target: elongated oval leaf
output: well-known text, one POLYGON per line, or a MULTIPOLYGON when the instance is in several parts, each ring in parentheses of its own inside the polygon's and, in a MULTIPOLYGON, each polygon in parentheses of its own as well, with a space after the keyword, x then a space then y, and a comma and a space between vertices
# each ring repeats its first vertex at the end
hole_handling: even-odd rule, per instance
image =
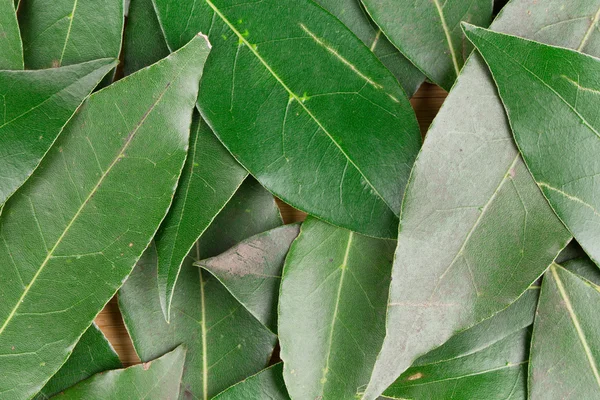
POLYGON ((600 60, 573 50, 551 46, 466 25, 465 33, 476 46, 489 66, 506 109, 516 141, 526 163, 539 186, 557 214, 596 264, 600 263, 600 191, 597 187, 600 175, 600 164, 597 155, 600 150, 600 124, 596 119, 600 98, 600 60))
POLYGON ((291 396, 295 399, 339 399, 354 398, 359 389, 366 385, 378 351, 383 340, 385 310, 390 278, 394 241, 369 238, 344 229, 335 227, 310 217, 303 223, 300 235, 293 244, 286 260, 281 286, 279 310, 279 333, 285 380, 291 396))
POLYGON ((24 68, 23 57, 23 52, 21 38, 15 10, 15 5, 13 0, 0 0, 0 70, 19 70, 24 68))
POLYGON ((486 26, 490 23, 493 7, 493 0, 419 0, 415 1, 377 0, 362 0, 368 12, 393 44, 431 80, 446 90, 450 90, 472 48, 470 44, 464 39, 460 26, 460 21, 467 21, 479 25, 486 26))
POLYGON ((254 236, 245 240, 218 256, 201 261, 195 264, 207 270, 219 280, 242 305, 264 325, 273 332, 277 333, 277 303, 282 271, 286 256, 293 241, 298 235, 300 228, 298 224, 282 226, 254 236))
POLYGON ((266 188, 291 205, 334 224, 372 236, 395 237, 401 196, 420 143, 420 133, 414 113, 402 89, 394 77, 376 58, 365 45, 336 19, 309 0, 286 2, 268 0, 259 2, 212 0, 190 2, 170 0, 154 0, 169 46, 177 49, 193 31, 208 32, 214 47, 203 78, 199 104, 203 116, 229 150, 266 188))
POLYGON ((442 346, 421 357, 384 392, 384 397, 408 399, 500 399, 527 399, 527 365, 530 340, 530 327, 533 323, 540 288, 527 290, 523 296, 509 307, 491 318, 453 337, 442 346))
MULTIPOLYGON (((423 148, 415 165, 403 204, 401 230, 392 281, 385 348, 381 354, 366 397, 372 399, 390 385, 415 359, 447 341, 455 332, 469 328, 504 308, 521 295, 543 272, 571 237, 553 213, 519 156, 500 100, 488 70, 478 54, 473 54, 428 132, 423 148)), ((571 15, 593 15, 600 6, 600 1, 579 0, 567 3, 557 0, 534 3, 527 0, 513 0, 502 12, 492 26, 499 31, 510 32, 557 44, 577 47, 589 28, 589 19, 570 20, 571 15), (547 9, 557 10, 548 14, 547 9)), ((600 55, 600 45, 588 49, 600 55)), ((595 30, 591 35, 597 38, 595 30)))
POLYGON ((150 241, 169 207, 177 180, 183 166, 189 138, 189 126, 203 62, 208 53, 208 44, 199 36, 178 52, 151 67, 118 82, 92 96, 70 122, 29 180, 5 205, 0 218, 0 274, 3 278, 0 293, 0 392, 15 399, 28 398, 37 392, 65 361, 75 344, 97 314, 114 294, 150 241))
POLYGON ((199 242, 182 266, 179 284, 175 287, 170 324, 166 323, 162 315, 156 278, 157 264, 156 252, 153 244, 146 252, 119 293, 119 305, 137 353, 143 361, 152 359, 182 342, 189 349, 179 398, 209 398, 250 375, 258 372, 267 365, 276 341, 276 336, 254 318, 221 284, 216 278, 192 265, 203 254, 214 256, 223 249, 211 244, 222 238, 226 245, 231 245, 244 238, 244 229, 248 229, 251 235, 280 224, 280 218, 272 197, 250 180, 240 190, 214 222, 222 229, 232 228, 231 244, 225 235, 220 235, 218 230, 207 230, 203 236, 205 243, 199 242), (205 237, 215 233, 215 237, 205 237), (238 202, 244 206, 238 208, 238 202))
POLYGON ((600 307, 600 288, 555 264, 544 276, 540 300, 535 320, 531 351, 530 384, 530 399, 596 399, 600 390, 600 362, 600 321, 596 315, 600 307))
POLYGON ((83 101, 102 79, 117 63, 112 59, 103 59, 66 67, 36 71, 0 71, 0 103, 3 107, 4 113, 0 115, 0 206, 19 187, 23 184, 37 166, 59 134, 63 127, 83 101))
POLYGON ((115 399, 141 400, 146 399, 170 399, 177 398, 180 388, 180 383, 184 367, 184 362, 186 358, 186 351, 185 346, 179 346, 174 350, 155 360, 120 370, 116 370, 100 373, 74 386, 54 398, 58 400, 64 400, 71 399, 75 400, 84 399, 106 400, 115 399))
POLYGON ((287 393, 283 376, 283 363, 278 363, 258 373, 231 387, 214 397, 214 400, 239 400, 258 399, 281 400, 290 400, 289 395, 287 393))
POLYGON ((79 63, 95 59, 108 57, 115 58, 119 57, 124 20, 124 0, 29 0, 22 3, 19 12, 19 19, 23 40, 25 64, 26 68, 37 69, 54 67, 79 63))
POLYGON ((69 358, 61 368, 35 397, 36 400, 45 400, 74 385, 81 381, 90 377, 95 374, 108 370, 121 368, 122 366, 118 356, 108 341, 94 323, 86 331, 78 342, 69 358))
POLYGON ((357 37, 361 39, 380 60, 394 75, 398 80, 409 97, 415 93, 424 80, 424 75, 390 43, 380 30, 369 17, 359 0, 316 0, 316 2, 335 16, 350 29, 357 37))
POLYGON ((173 203, 155 238, 158 257, 158 283, 161 306, 168 322, 170 318, 170 307, 175 287, 182 263, 194 244, 234 194, 248 174, 231 156, 218 140, 204 121, 198 115, 192 127, 189 152, 173 203))

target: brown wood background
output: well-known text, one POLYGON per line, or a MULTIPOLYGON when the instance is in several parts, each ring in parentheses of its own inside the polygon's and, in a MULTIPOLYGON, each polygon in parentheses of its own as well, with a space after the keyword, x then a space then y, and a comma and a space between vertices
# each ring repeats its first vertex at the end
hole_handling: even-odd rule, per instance
MULTIPOLYGON (((136 354, 124 325, 120 314, 115 296, 107 305, 104 310, 100 313, 96 319, 96 323, 104 333, 119 355, 124 365, 128 366, 141 362, 136 354)), ((431 84, 425 83, 412 98, 411 102, 416 112, 422 134, 424 135, 447 95, 445 91, 431 84)), ((305 214, 281 202, 277 202, 280 206, 283 218, 286 223, 304 220, 305 214)))

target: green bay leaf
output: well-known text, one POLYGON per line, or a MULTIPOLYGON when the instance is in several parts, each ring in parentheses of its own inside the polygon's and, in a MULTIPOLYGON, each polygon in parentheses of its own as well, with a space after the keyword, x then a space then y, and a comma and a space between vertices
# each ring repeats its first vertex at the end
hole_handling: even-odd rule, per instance
POLYGON ((65 361, 80 337, 123 282, 155 233, 171 202, 175 186, 184 163, 189 137, 189 126, 203 64, 209 50, 205 38, 198 37, 169 57, 92 95, 66 127, 33 175, 5 204, 0 219, 0 274, 3 278, 0 292, 0 394, 16 399, 27 398, 38 392, 65 361))
POLYGON ((224 391, 215 397, 214 400, 239 400, 258 399, 281 400, 289 400, 290 398, 287 393, 283 376, 283 364, 279 363, 261 371, 255 375, 249 377, 224 391))
POLYGON ((594 262, 586 256, 582 257, 576 258, 565 261, 560 264, 562 267, 571 272, 586 279, 591 282, 597 285, 600 285, 600 271, 594 262))
POLYGON ((21 39, 15 8, 15 3, 11 0, 0 0, 0 70, 20 70, 24 68, 23 57, 23 51, 21 39))
POLYGON ((473 47, 464 38, 460 26, 460 21, 467 21, 479 25, 486 26, 490 23, 493 7, 493 0, 421 0, 410 2, 400 2, 393 0, 362 0, 368 12, 392 43, 432 81, 449 92, 473 47))

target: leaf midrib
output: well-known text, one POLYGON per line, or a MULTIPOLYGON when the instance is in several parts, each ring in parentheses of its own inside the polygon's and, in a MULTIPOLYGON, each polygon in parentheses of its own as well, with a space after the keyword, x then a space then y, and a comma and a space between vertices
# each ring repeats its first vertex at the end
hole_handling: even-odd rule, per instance
POLYGON ((64 45, 62 50, 60 59, 58 65, 61 66, 62 64, 67 45, 68 44, 71 32, 73 21, 75 17, 75 14, 78 3, 78 0, 74 0, 72 11, 71 11, 69 24, 66 35, 64 45))
POLYGON ((442 7, 438 0, 433 0, 441 21, 441 25, 445 36, 450 53, 453 65, 457 76, 460 74, 460 69, 455 51, 453 45, 453 43, 450 31, 448 27, 445 19, 445 15, 442 7))

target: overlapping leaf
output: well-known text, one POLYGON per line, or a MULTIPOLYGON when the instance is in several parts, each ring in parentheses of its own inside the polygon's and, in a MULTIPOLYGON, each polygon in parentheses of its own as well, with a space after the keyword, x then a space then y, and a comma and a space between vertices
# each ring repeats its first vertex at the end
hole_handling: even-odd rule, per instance
POLYGON ((31 174, 57 137, 65 124, 83 101, 102 79, 117 63, 112 59, 101 59, 93 61, 61 68, 34 71, 0 71, 0 104, 4 112, 0 114, 0 206, 19 187, 20 187, 31 174))
POLYGON ((74 386, 54 398, 58 400, 66 400, 71 399, 76 400, 85 399, 106 400, 119 399, 138 400, 149 399, 160 400, 177 398, 180 390, 180 383, 183 372, 186 355, 185 346, 179 346, 174 350, 155 360, 120 370, 116 370, 100 373, 74 386))
POLYGON ((15 5, 13 0, 0 0, 0 70, 18 70, 23 69, 23 52, 20 33, 15 10, 15 5))
POLYGON ((259 399, 282 400, 290 400, 286 390, 283 378, 283 364, 278 363, 260 372, 229 388, 214 398, 216 400, 236 400, 259 399))
POLYGON ((303 224, 300 234, 292 246, 286 260, 281 287, 279 309, 279 333, 285 380, 291 396, 295 399, 339 399, 354 398, 359 389, 366 385, 384 336, 385 314, 393 252, 395 241, 369 238, 344 229, 338 228, 310 217, 303 224))
MULTIPOLYGON (((600 124, 597 118, 597 111, 600 104, 600 60, 573 50, 551 46, 466 25, 465 31, 468 37, 476 46, 489 66, 506 109, 517 144, 530 171, 559 218, 563 221, 589 256, 598 264, 600 260, 600 161, 597 156, 600 151, 600 124)), ((598 30, 594 21, 579 47, 585 47, 590 35, 598 30)))
POLYGON ((420 143, 419 127, 409 102, 394 76, 382 65, 363 43, 336 19, 309 0, 286 2, 271 0, 257 2, 212 0, 187 1, 153 0, 170 48, 178 48, 194 32, 208 32, 213 47, 203 80, 199 102, 202 115, 232 154, 268 189, 288 203, 332 223, 373 236, 395 237, 401 196, 420 143))
POLYGON ((561 263, 560 265, 569 271, 588 280, 589 281, 597 285, 600 285, 600 271, 597 267, 596 264, 587 257, 582 257, 568 260, 561 263))
POLYGON ((474 24, 486 26, 490 23, 493 7, 493 0, 418 0, 414 1, 376 0, 362 0, 368 12, 393 44, 426 75, 429 79, 449 91, 473 47, 465 40, 460 27, 460 21, 468 21, 474 24))
POLYGON ((600 288, 555 264, 554 263, 544 277, 540 299, 535 321, 531 350, 530 383, 529 391, 531 399, 596 399, 600 390, 600 362, 600 321, 596 315, 600 306, 600 288))
POLYGON ((32 176, 19 191, 6 202, 0 218, 0 273, 3 281, 0 290, 0 394, 11 399, 28 398, 35 394, 62 365, 80 337, 126 277, 156 231, 168 208, 185 159, 192 113, 203 62, 209 52, 205 38, 197 37, 181 50, 155 65, 128 77, 93 95, 70 122, 32 176))
MULTIPOLYGON (((508 306, 542 273, 571 237, 553 213, 518 154, 501 102, 487 68, 478 54, 473 54, 430 129, 412 174, 403 205, 400 236, 393 275, 387 326, 387 337, 366 397, 372 399, 388 387, 415 359, 448 340, 454 333, 474 325, 508 306)), ((527 0, 513 0, 503 10, 493 25, 494 29, 561 45, 577 47, 589 29, 590 19, 571 20, 571 15, 594 15, 600 6, 600 1, 579 0, 567 3, 556 0, 534 3, 527 0)), ((600 55, 600 42, 590 39, 585 49, 600 55)), ((597 31, 591 31, 592 38, 598 38, 597 31)))

